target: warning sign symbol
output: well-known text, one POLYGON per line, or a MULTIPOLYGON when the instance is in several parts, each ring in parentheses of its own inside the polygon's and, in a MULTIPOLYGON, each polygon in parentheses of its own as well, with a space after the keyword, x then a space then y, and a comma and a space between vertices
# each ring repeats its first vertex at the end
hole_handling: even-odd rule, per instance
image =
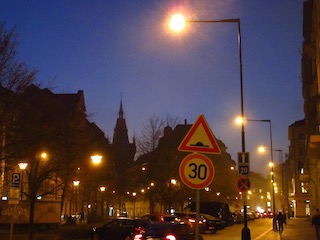
POLYGON ((181 143, 178 148, 179 151, 194 152, 213 154, 219 154, 221 153, 220 149, 212 132, 209 126, 204 117, 205 116, 201 114, 193 125, 181 143))

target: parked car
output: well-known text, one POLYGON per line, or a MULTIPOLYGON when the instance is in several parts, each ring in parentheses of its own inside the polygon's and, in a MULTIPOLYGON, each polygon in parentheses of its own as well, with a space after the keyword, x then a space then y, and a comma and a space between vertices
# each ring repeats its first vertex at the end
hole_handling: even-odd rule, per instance
POLYGON ((180 222, 180 219, 175 215, 163 215, 163 222, 180 222))
POLYGON ((239 224, 244 222, 244 217, 243 213, 237 212, 233 213, 234 224, 235 223, 239 224))
MULTIPOLYGON (((223 202, 207 201, 201 201, 200 204, 200 212, 208 214, 220 219, 223 226, 229 226, 233 224, 234 222, 232 215, 230 211, 229 206, 228 204, 223 202)), ((196 202, 192 202, 185 208, 191 211, 196 211, 196 202)))
POLYGON ((107 223, 100 227, 94 227, 93 230, 92 239, 97 240, 103 240, 107 239, 118 240, 123 240, 132 239, 132 237, 136 232, 140 232, 147 228, 148 226, 152 224, 152 222, 148 220, 139 219, 121 218, 116 218, 107 223))
POLYGON ((221 223, 220 219, 217 218, 208 214, 205 214, 201 213, 200 216, 204 219, 204 223, 206 227, 206 230, 211 232, 214 233, 218 231, 219 230, 223 229, 223 227, 221 223))
MULTIPOLYGON (((171 240, 195 240, 195 233, 191 226, 188 224, 180 223, 160 222, 156 222, 149 226, 146 230, 141 232, 134 235, 133 240, 144 240, 149 239, 166 240, 170 239, 171 240)), ((203 240, 202 236, 200 234, 199 239, 199 240, 203 240)))
POLYGON ((257 219, 261 218, 261 213, 259 211, 255 211, 253 212, 255 215, 256 220, 257 219))
POLYGON ((164 221, 163 216, 162 214, 147 214, 143 216, 142 215, 141 219, 149 220, 153 222, 162 222, 164 221))
MULTIPOLYGON (((196 213, 194 212, 175 212, 175 216, 177 216, 180 220, 181 221, 185 221, 185 222, 190 224, 194 230, 195 226, 196 220, 196 213)), ((199 221, 198 225, 199 227, 199 231, 200 233, 204 233, 206 229, 205 220, 203 217, 199 216, 199 221)))
POLYGON ((252 212, 248 212, 247 215, 247 219, 248 221, 253 220, 255 220, 255 214, 252 212))
POLYGON ((273 218, 273 212, 271 212, 267 211, 269 212, 264 212, 262 215, 263 218, 273 218))

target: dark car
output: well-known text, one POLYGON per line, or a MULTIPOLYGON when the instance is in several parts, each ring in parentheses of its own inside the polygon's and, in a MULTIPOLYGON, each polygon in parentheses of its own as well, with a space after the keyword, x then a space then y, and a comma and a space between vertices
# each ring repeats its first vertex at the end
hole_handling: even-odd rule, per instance
MULTIPOLYGON (((220 219, 221 223, 224 227, 232 225, 234 222, 232 215, 230 211, 229 206, 227 203, 211 201, 201 201, 200 204, 200 212, 208 214, 220 219)), ((196 202, 192 202, 185 208, 191 211, 196 211, 196 202)))
POLYGON ((97 240, 106 240, 110 239, 115 240, 123 240, 132 239, 133 235, 137 232, 141 232, 142 230, 147 228, 152 223, 148 220, 139 219, 121 218, 116 218, 107 223, 100 227, 97 227, 93 228, 93 232, 92 239, 97 240))
MULTIPOLYGON (((154 223, 147 228, 145 232, 143 232, 135 234, 133 240, 144 240, 148 239, 167 240, 167 239, 174 240, 195 240, 195 233, 191 226, 188 224, 180 223, 160 222, 156 222, 158 223, 154 223)), ((202 236, 200 234, 199 239, 199 240, 203 240, 202 236)))
POLYGON ((244 222, 244 217, 243 213, 237 212, 233 214, 233 218, 235 223, 239 224, 244 222))
MULTIPOLYGON (((184 222, 190 224, 193 229, 195 228, 196 218, 196 213, 194 212, 175 212, 175 216, 180 219, 181 222, 184 222)), ((206 229, 205 220, 202 216, 199 215, 199 220, 198 224, 199 230, 200 233, 204 233, 206 229)))
POLYGON ((204 223, 206 227, 206 230, 211 232, 214 233, 224 228, 221 223, 221 220, 215 217, 208 214, 205 214, 201 213, 200 216, 204 219, 204 223))

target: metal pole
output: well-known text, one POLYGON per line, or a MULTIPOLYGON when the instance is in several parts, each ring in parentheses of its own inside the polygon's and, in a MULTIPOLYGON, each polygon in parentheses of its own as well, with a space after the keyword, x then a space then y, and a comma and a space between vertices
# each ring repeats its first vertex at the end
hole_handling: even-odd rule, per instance
MULTIPOLYGON (((240 78, 240 92, 241 112, 241 116, 243 120, 244 118, 244 106, 243 81, 242 60, 242 53, 241 38, 240 21, 240 17, 235 19, 211 20, 188 20, 185 22, 198 23, 237 23, 238 27, 238 46, 239 58, 240 78)), ((249 240, 251 239, 249 227, 248 229, 247 224, 247 213, 246 198, 245 196, 244 203, 244 227, 242 230, 242 240, 249 240)), ((242 121, 241 132, 241 141, 242 151, 244 154, 245 150, 245 136, 244 121, 242 121)))
POLYGON ((195 230, 195 240, 199 240, 199 224, 200 202, 200 190, 196 190, 196 215, 195 230))
POLYGON ((274 167, 273 152, 272 135, 272 127, 271 120, 269 120, 270 132, 270 143, 271 161, 272 164, 271 169, 271 174, 272 192, 272 200, 273 218, 273 230, 277 230, 276 219, 275 220, 276 216, 275 214, 276 212, 275 198, 274 181, 275 183, 274 174, 274 167))

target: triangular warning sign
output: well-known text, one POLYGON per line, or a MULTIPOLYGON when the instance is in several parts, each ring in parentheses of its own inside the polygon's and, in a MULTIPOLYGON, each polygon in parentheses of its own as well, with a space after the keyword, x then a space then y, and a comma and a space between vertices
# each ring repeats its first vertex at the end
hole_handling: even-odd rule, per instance
POLYGON ((181 143, 178 148, 179 151, 194 152, 213 154, 219 154, 221 153, 220 149, 212 132, 208 124, 205 119, 203 114, 201 114, 188 132, 187 134, 181 143))

